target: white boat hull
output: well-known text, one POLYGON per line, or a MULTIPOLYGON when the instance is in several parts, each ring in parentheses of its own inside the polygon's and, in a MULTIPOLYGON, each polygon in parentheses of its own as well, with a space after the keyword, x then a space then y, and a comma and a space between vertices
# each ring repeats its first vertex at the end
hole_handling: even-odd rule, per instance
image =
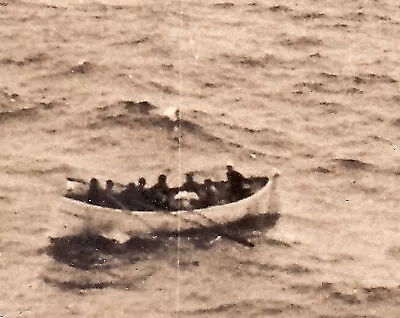
POLYGON ((116 227, 122 231, 133 233, 155 233, 158 231, 176 231, 185 230, 193 228, 210 227, 229 223, 250 215, 254 215, 265 214, 278 211, 270 211, 272 195, 275 191, 279 174, 275 173, 266 185, 253 195, 239 201, 227 204, 214 206, 202 209, 188 211, 184 210, 170 212, 162 211, 136 211, 117 209, 113 209, 89 204, 71 199, 65 198, 61 208, 63 212, 72 216, 83 219, 86 223, 112 229, 116 227))

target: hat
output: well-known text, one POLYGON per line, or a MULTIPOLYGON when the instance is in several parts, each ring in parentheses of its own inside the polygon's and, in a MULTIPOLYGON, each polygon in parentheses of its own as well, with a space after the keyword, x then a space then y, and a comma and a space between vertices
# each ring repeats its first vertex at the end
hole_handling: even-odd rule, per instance
POLYGON ((233 165, 234 165, 232 160, 228 160, 226 163, 226 167, 233 167, 233 165))
POLYGON ((139 184, 146 184, 146 181, 144 177, 140 177, 138 181, 139 184))

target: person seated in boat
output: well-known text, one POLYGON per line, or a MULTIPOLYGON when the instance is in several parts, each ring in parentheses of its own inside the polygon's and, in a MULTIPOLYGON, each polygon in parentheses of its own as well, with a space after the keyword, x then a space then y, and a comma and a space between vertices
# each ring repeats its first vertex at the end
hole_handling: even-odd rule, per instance
POLYGON ((89 188, 87 194, 87 202, 91 204, 98 205, 102 204, 101 203, 101 191, 99 182, 96 178, 92 178, 89 183, 89 188))
POLYGON ((144 206, 140 205, 140 204, 142 200, 139 192, 137 187, 136 187, 135 183, 132 182, 127 185, 125 189, 119 193, 118 198, 122 204, 131 210, 142 210, 144 206))
POLYGON ((194 174, 190 172, 185 174, 186 178, 185 182, 183 184, 179 189, 180 191, 195 192, 197 195, 200 189, 200 184, 195 181, 194 180, 194 174))
POLYGON ((211 206, 214 206, 219 204, 219 192, 213 183, 211 179, 206 179, 205 178, 204 183, 199 192, 199 196, 200 198, 199 203, 199 207, 203 208, 211 206))
POLYGON ((234 169, 232 164, 228 163, 226 167, 227 169, 226 176, 227 174, 229 201, 234 202, 240 200, 246 197, 248 192, 245 188, 244 186, 246 179, 241 173, 235 170, 234 169))
POLYGON ((115 202, 115 194, 113 189, 114 187, 114 182, 110 179, 106 181, 106 187, 104 191, 104 196, 102 204, 103 206, 111 208, 116 208, 118 207, 115 202))
POLYGON ((157 183, 153 185, 150 189, 150 190, 154 191, 158 191, 163 193, 167 193, 169 190, 169 188, 167 184, 167 176, 164 174, 160 174, 158 178, 157 183))
POLYGON ((154 205, 161 208, 166 209, 168 208, 169 204, 169 191, 170 189, 167 184, 167 176, 164 174, 160 174, 157 183, 150 188, 148 193, 151 200, 154 205))
POLYGON ((140 177, 138 181, 138 191, 144 194, 145 193, 147 189, 145 188, 146 184, 146 179, 144 177, 140 177))
POLYGON ((114 183, 113 181, 109 179, 109 180, 106 181, 106 187, 105 191, 110 193, 113 192, 114 183))

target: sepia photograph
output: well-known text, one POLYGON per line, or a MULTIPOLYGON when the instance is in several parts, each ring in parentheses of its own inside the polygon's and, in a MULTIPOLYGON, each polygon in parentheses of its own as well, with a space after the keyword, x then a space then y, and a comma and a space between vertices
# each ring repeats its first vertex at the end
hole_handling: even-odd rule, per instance
POLYGON ((202 0, 0 0, 0 201, 0 318, 100 317, 187 318, 396 318, 400 317, 400 44, 400 3, 394 0, 355 1, 277 0, 202 0))

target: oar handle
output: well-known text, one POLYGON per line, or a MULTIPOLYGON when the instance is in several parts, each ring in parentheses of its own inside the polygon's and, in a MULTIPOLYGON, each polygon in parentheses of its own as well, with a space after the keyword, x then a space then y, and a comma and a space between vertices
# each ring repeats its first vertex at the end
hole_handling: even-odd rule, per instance
POLYGON ((87 181, 81 178, 69 177, 66 178, 67 180, 68 181, 80 183, 85 185, 90 184, 87 181))

